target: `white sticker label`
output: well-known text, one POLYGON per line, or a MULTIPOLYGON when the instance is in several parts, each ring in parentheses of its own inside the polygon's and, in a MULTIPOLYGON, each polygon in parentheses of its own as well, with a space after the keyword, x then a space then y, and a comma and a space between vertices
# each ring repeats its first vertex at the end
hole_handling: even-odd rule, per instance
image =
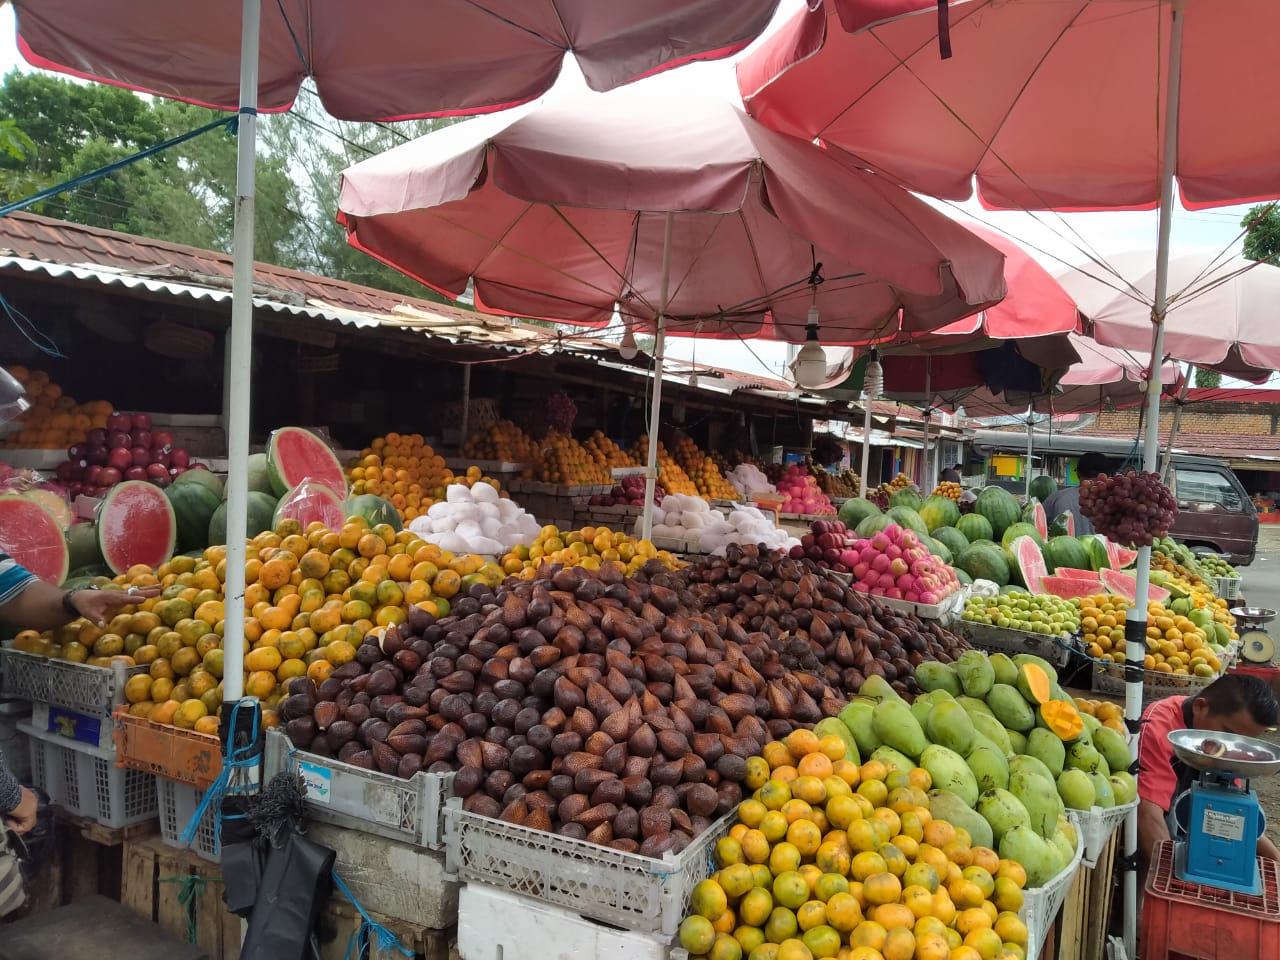
POLYGON ((1202 828, 1205 835, 1228 840, 1239 841, 1243 839, 1245 827, 1245 818, 1241 816, 1221 813, 1211 810, 1206 810, 1203 817, 1202 828))
POLYGON ((309 800, 327 805, 331 803, 331 787, 332 771, 324 767, 311 763, 299 761, 298 768, 309 800))

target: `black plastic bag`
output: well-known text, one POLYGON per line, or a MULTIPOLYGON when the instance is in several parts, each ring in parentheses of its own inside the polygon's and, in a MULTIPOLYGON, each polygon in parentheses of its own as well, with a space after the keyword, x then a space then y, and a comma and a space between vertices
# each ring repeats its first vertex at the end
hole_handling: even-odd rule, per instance
POLYGON ((259 838, 258 830, 249 816, 250 801, 247 796, 238 794, 224 797, 221 805, 220 844, 224 901, 229 911, 241 917, 249 918, 259 893, 259 886, 265 866, 267 848, 259 838))
POLYGON ((37 788, 32 787, 38 802, 35 826, 25 834, 15 836, 14 850, 18 856, 24 880, 29 886, 53 856, 56 825, 55 811, 47 794, 37 788))
POLYGON ((316 843, 295 832, 291 832, 269 852, 259 888, 258 898, 250 917, 240 960, 304 960, 311 955, 312 930, 331 893, 331 873, 336 855, 333 850, 316 843))

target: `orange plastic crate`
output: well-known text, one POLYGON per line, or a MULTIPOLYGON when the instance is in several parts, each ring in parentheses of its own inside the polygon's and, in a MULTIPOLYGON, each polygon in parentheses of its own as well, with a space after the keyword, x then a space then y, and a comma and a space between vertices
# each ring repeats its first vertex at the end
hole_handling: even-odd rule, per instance
POLYGON ((1165 841, 1157 849, 1148 879, 1142 917, 1142 957, 1146 960, 1235 960, 1280 956, 1280 881, 1275 861, 1260 859, 1263 893, 1253 896, 1181 881, 1174 875, 1174 844, 1165 841))
POLYGON ((127 707, 119 707, 114 714, 117 766, 141 771, 206 789, 218 778, 222 767, 222 748, 218 737, 189 731, 131 716, 127 707))

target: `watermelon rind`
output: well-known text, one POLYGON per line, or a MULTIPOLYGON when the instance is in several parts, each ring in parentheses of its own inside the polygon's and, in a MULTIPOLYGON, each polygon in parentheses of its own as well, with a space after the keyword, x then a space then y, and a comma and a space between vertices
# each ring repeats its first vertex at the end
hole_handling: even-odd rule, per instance
MULTIPOLYGON (((1100 581, 1107 592, 1123 597, 1131 603, 1135 602, 1137 585, 1135 576, 1115 570, 1104 570, 1100 572, 1100 581)), ((1150 583, 1147 591, 1149 601, 1163 604, 1171 596, 1170 591, 1150 583)))
POLYGON ((322 484, 343 498, 347 495, 346 473, 333 451, 325 441, 311 431, 298 427, 283 427, 276 430, 271 436, 266 453, 267 468, 273 492, 282 498, 304 482, 322 484))
POLYGON ((1006 548, 1011 558, 1010 567, 1011 581, 1022 584, 1032 593, 1041 593, 1041 582, 1047 571, 1044 559, 1039 545, 1032 536, 1022 535, 1013 539, 1006 548))
POLYGON ((979 540, 994 540, 994 530, 990 522, 984 516, 974 513, 962 515, 955 525, 958 530, 972 543, 979 540))
POLYGON ((64 531, 69 530, 74 522, 75 516, 70 504, 64 495, 49 489, 36 488, 27 491, 22 495, 44 508, 51 513, 64 531))
POLYGON ((1073 537, 1064 535, 1051 537, 1045 545, 1042 550, 1046 567, 1051 574, 1060 568, 1071 568, 1082 569, 1089 564, 1089 555, 1083 546, 1073 537))
POLYGON ((103 560, 95 525, 90 522, 82 522, 72 527, 67 536, 69 566, 72 572, 87 567, 103 568, 103 560))
POLYGON ((1023 522, 1032 524, 1039 534, 1042 544, 1048 536, 1048 529, 1047 516, 1041 503, 1037 500, 1031 500, 1023 510, 1021 518, 1023 522))
POLYGON ((994 538, 1000 538, 1008 527, 1020 520, 1022 511, 1017 501, 1007 490, 997 486, 988 486, 980 492, 974 503, 974 513, 985 517, 991 525, 994 538))
POLYGON ((165 493, 173 507, 178 528, 176 548, 180 553, 204 548, 209 545, 207 540, 210 521, 222 501, 212 489, 200 483, 189 482, 184 484, 174 484, 165 489, 165 493))
POLYGON ((1048 527, 1048 535, 1052 537, 1065 535, 1075 537, 1075 520, 1074 515, 1069 511, 1064 511, 1055 517, 1048 527))
POLYGON ((946 545, 953 555, 958 555, 970 546, 970 541, 957 529, 953 526, 943 526, 930 531, 933 538, 946 545))
POLYGON ((1002 586, 1008 584, 1010 580, 1009 560, 1002 548, 992 542, 991 544, 973 544, 956 559, 955 566, 963 570, 974 579, 986 579, 1002 586))
POLYGON ((0 496, 0 548, 22 566, 41 579, 54 585, 60 584, 66 578, 68 571, 68 549, 63 531, 55 517, 40 504, 19 495, 0 496))
POLYGON ((225 498, 225 486, 221 478, 209 470, 196 468, 187 470, 175 477, 172 486, 179 486, 194 484, 202 486, 209 490, 220 501, 225 498))
POLYGON ((959 506, 953 499, 939 495, 931 495, 917 511, 930 532, 945 526, 953 526, 960 518, 959 506))
POLYGON ((912 531, 922 538, 928 536, 928 529, 920 515, 913 509, 903 506, 892 506, 886 515, 901 527, 912 531))
POLYGON ((263 493, 278 499, 279 495, 275 493, 271 480, 271 475, 265 451, 249 455, 247 469, 249 490, 263 493))
POLYGON ((1009 526, 1001 536, 1001 545, 1008 549, 1014 540, 1024 536, 1031 537, 1036 543, 1037 547, 1042 546, 1044 542, 1038 530, 1032 524, 1020 521, 1009 526))
POLYGON ((923 542, 931 554, 938 558, 948 565, 952 564, 954 557, 951 551, 946 544, 932 537, 924 537, 923 542))
POLYGON ((1106 546, 1104 538, 1096 534, 1090 534, 1077 537, 1089 556, 1089 565, 1095 572, 1111 568, 1111 561, 1106 546))
POLYGON ((398 509, 391 502, 372 494, 363 494, 351 498, 347 505, 346 517, 359 516, 366 520, 371 527, 381 524, 390 525, 397 533, 402 529, 403 519, 398 509))
MULTIPOLYGON (((251 539, 260 533, 274 529, 274 514, 277 504, 276 498, 260 491, 250 491, 247 500, 247 508, 246 537, 251 539)), ((227 513, 227 503, 225 501, 218 506, 210 520, 207 538, 209 546, 226 544, 227 513)))
POLYGON ((846 524, 847 528, 851 530, 855 529, 862 520, 869 516, 881 516, 882 512, 876 504, 863 498, 850 498, 839 508, 838 519, 846 524))
POLYGON ((894 492, 889 499, 890 507, 906 507, 916 511, 923 505, 923 499, 918 492, 909 487, 894 492))
POLYGON ((1046 475, 1041 475, 1032 479, 1030 486, 1030 496, 1041 502, 1045 502, 1057 492, 1058 488, 1057 482, 1053 477, 1046 475))
POLYGON ((854 532, 858 538, 867 540, 896 522, 886 514, 874 514, 866 517, 859 522, 854 532))
POLYGON ((333 531, 341 528, 346 516, 346 502, 326 484, 317 482, 307 482, 298 486, 279 502, 273 518, 273 527, 278 528, 284 520, 291 519, 300 523, 304 531, 314 522, 320 522, 333 531))
POLYGON ((139 563, 156 569, 171 558, 176 544, 177 522, 172 505, 162 489, 146 481, 125 481, 109 489, 98 509, 96 524, 100 548, 107 567, 117 574, 121 574, 139 563))
POLYGON ((962 585, 967 585, 972 584, 973 578, 964 570, 958 567, 954 567, 954 572, 957 579, 962 585))

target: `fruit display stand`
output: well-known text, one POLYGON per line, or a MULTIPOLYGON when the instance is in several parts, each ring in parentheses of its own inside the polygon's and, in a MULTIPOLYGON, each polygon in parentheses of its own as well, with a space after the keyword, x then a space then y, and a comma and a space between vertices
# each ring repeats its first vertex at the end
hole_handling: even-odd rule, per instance
POLYGON ((1095 806, 1086 811, 1076 811, 1076 817, 1084 840, 1084 852, 1082 863, 1085 868, 1092 869, 1097 866, 1112 837, 1130 812, 1137 808, 1137 799, 1130 803, 1107 808, 1095 806))
POLYGON ((576 513, 590 508, 590 497, 607 495, 612 490, 612 485, 584 485, 572 486, 520 479, 511 480, 508 492, 523 508, 544 523, 552 524, 562 529, 573 528, 576 513))
MULTIPOLYGON (((967 599, 967 590, 963 588, 937 604, 926 604, 880 596, 874 598, 888 608, 900 613, 914 615, 922 619, 938 620, 944 623, 953 623, 958 619, 967 599)), ((853 582, 853 575, 824 568, 826 574, 849 587, 853 582)))
POLYGON ((1082 864, 1062 906, 1062 912, 1056 927, 1054 956, 1062 960, 1109 960, 1108 935, 1116 885, 1115 865, 1123 842, 1122 832, 1116 831, 1109 838, 1092 869, 1082 864))
POLYGON ((130 715, 127 707, 119 707, 114 714, 117 765, 125 768, 148 773, 202 789, 208 788, 220 776, 222 765, 222 751, 219 739, 215 736, 177 728, 130 715))
POLYGON ((30 742, 32 783, 49 795, 56 806, 75 815, 93 820, 107 827, 120 828, 152 820, 157 816, 157 801, 154 777, 146 773, 118 768, 115 762, 115 751, 102 749, 38 729, 28 724, 19 724, 19 730, 26 734, 30 742))
POLYGON ((446 862, 449 873, 470 884, 477 883, 508 894, 518 894, 571 913, 640 934, 657 936, 667 943, 674 937, 686 912, 694 886, 712 873, 710 854, 718 840, 727 834, 735 815, 731 813, 714 822, 678 854, 655 859, 470 813, 456 799, 445 807, 446 862))
MULTIPOLYGON (((1200 677, 1167 673, 1143 669, 1143 703, 1148 703, 1171 696, 1194 696, 1211 684, 1218 677, 1200 677)), ((1124 664, 1107 661, 1094 661, 1092 675, 1092 692, 1111 697, 1123 698, 1125 694, 1124 664)), ((1229 669, 1232 664, 1224 663, 1224 670, 1229 669)))
POLYGON ((1080 869, 1085 849, 1084 836, 1073 810, 1069 816, 1077 828, 1077 845, 1075 854, 1071 862, 1045 885, 1025 891, 1025 899, 1019 915, 1027 929, 1027 960, 1034 960, 1045 955, 1043 951, 1050 931, 1054 926, 1080 869))
POLYGON ((146 666, 127 667, 118 663, 109 668, 92 666, 28 653, 15 649, 12 642, 6 642, 0 650, 0 696, 45 703, 91 717, 109 718, 117 705, 123 702, 124 686, 130 676, 148 671, 146 666))
POLYGON ((974 647, 988 651, 1003 652, 1012 656, 1019 653, 1028 653, 1036 655, 1058 668, 1066 667, 1073 653, 1080 652, 1077 637, 1065 638, 962 620, 960 624, 961 631, 974 647))

